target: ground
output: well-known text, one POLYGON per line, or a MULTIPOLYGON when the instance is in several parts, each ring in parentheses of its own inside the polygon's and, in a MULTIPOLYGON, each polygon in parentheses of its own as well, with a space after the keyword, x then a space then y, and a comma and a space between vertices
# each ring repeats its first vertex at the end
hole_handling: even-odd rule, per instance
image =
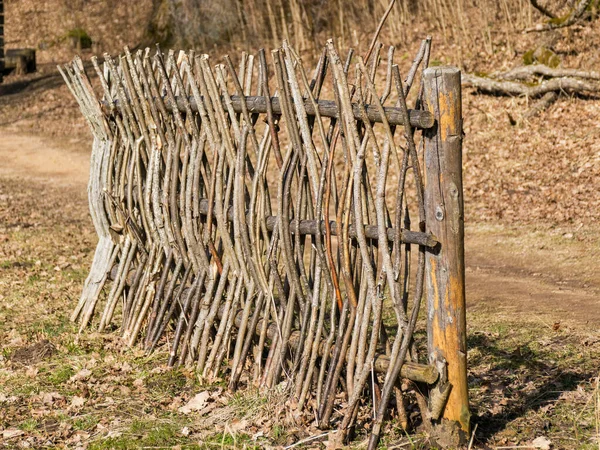
MULTIPOLYGON (((91 138, 74 103, 52 65, 41 65, 39 73, 21 78, 9 77, 0 88, 0 389, 0 448, 223 448, 254 448, 286 446, 323 432, 294 424, 293 418, 283 417, 278 392, 229 395, 218 385, 202 386, 191 371, 166 369, 165 348, 152 355, 124 347, 117 333, 78 332, 69 319, 89 267, 96 240, 87 210, 86 185, 91 138), (200 412, 180 409, 192 399, 201 403, 200 412)), ((600 270, 597 262, 600 255, 600 128, 600 100, 564 98, 539 117, 514 126, 507 116, 526 108, 524 99, 486 98, 466 90, 464 102, 465 128, 465 177, 469 379, 474 431, 472 448, 538 448, 587 449, 598 448, 600 416, 600 270)), ((390 426, 383 445, 392 448, 425 448, 427 437, 419 432, 409 437, 390 426)))

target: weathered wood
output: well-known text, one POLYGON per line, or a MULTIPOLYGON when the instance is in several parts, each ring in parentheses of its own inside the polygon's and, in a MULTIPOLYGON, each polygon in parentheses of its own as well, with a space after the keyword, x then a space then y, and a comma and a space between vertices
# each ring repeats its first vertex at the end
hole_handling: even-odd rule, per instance
POLYGON ((548 108, 558 99, 560 93, 552 91, 547 93, 541 98, 534 103, 527 112, 523 115, 523 119, 529 119, 534 117, 548 108))
POLYGON ((482 92, 494 95, 526 96, 530 98, 535 98, 540 97, 549 92, 565 92, 573 94, 594 93, 600 92, 600 84, 596 82, 577 78, 567 77, 552 78, 544 81, 539 84, 531 86, 526 84, 512 81, 500 81, 489 78, 480 77, 469 74, 465 74, 462 80, 463 84, 474 87, 482 92))
POLYGON ((426 278, 428 313, 428 346, 430 363, 446 369, 447 381, 443 375, 439 383, 449 382, 451 386, 451 391, 443 412, 443 418, 459 424, 464 438, 469 433, 470 419, 467 380, 466 318, 465 295, 464 234, 464 217, 462 171, 462 123, 461 100, 461 75, 458 69, 451 67, 437 67, 424 70, 426 108, 436 117, 436 126, 425 132, 425 171, 426 177, 425 198, 427 231, 435 234, 440 242, 440 247, 426 254, 426 278))
MULTIPOLYGON (((435 247, 438 243, 436 237, 430 233, 417 232, 408 230, 401 230, 400 241, 404 243, 423 245, 430 248, 435 247)), ((318 225, 316 220, 300 220, 298 226, 298 230, 301 235, 316 235, 319 231, 318 225)), ((374 240, 379 240, 377 226, 373 225, 365 225, 365 237, 374 240)), ((277 221, 277 216, 269 216, 265 218, 265 223, 267 230, 274 231, 277 221)), ((207 199, 201 199, 199 203, 199 210, 200 214, 205 215, 210 211, 209 204, 207 199)), ((396 232, 394 228, 387 228, 386 232, 388 241, 394 241, 396 232)), ((331 233, 332 236, 338 236, 338 224, 334 221, 330 221, 331 233)), ((354 225, 349 225, 348 235, 352 238, 356 238, 356 230, 354 225)), ((227 219, 233 222, 233 207, 230 207, 227 212, 227 219)), ((293 234, 296 228, 296 220, 291 220, 289 225, 293 234)), ((320 233, 325 235, 325 221, 321 221, 320 233)))
MULTIPOLYGON (((410 121, 412 126, 419 129, 426 129, 432 127, 434 122, 433 117, 428 111, 414 110, 409 110, 410 121)), ((267 102, 265 97, 259 96, 246 96, 245 99, 248 112, 261 114, 267 112, 267 102)), ((318 100, 318 109, 321 116, 331 118, 339 116, 338 107, 334 101, 324 100, 318 100)), ((385 107, 384 109, 389 125, 403 126, 400 109, 393 107, 385 107)), ((375 106, 367 105, 366 109, 368 118, 372 122, 382 123, 381 114, 375 106)), ((274 114, 282 114, 282 109, 279 97, 271 97, 271 103, 272 109, 274 114)), ((242 113, 242 102, 239 96, 231 96, 231 103, 236 113, 242 113)), ((309 100, 305 100, 304 105, 307 115, 311 116, 315 116, 316 111, 313 105, 309 100)), ((180 97, 176 97, 177 105, 177 109, 185 114, 186 110, 185 104, 186 100, 180 97)), ((360 111, 358 105, 352 104, 354 117, 358 120, 362 120, 360 111)), ((194 98, 191 97, 187 99, 193 112, 198 112, 198 106, 194 98)), ((168 110, 172 111, 172 107, 170 103, 166 101, 168 110)), ((116 101, 114 106, 119 107, 118 101, 116 101)), ((104 104, 105 107, 109 105, 104 104)))
MULTIPOLYGON (((438 380, 439 376, 437 369, 432 365, 421 364, 412 362, 406 362, 403 366, 400 375, 404 378, 414 381, 429 384, 433 384, 438 380)), ((386 373, 389 367, 389 357, 382 354, 376 354, 373 364, 375 371, 379 373, 386 373)), ((287 343, 293 350, 297 347, 300 340, 300 331, 295 330, 291 333, 287 343)), ((278 332, 276 323, 270 322, 266 327, 268 340, 276 338, 278 332)), ((238 329, 242 322, 243 310, 240 310, 235 314, 233 323, 238 329)), ((118 266, 115 264, 109 273, 109 279, 114 281, 117 277, 118 266)), ((131 284, 135 275, 136 269, 134 268, 129 270, 127 277, 127 284, 131 284)), ((260 318, 255 329, 255 334, 260 334, 264 319, 260 318)), ((322 356, 326 350, 326 342, 322 341, 319 346, 319 354, 322 356)), ((224 313, 224 308, 220 307, 217 314, 221 319, 224 313)), ((185 297, 189 291, 188 287, 181 292, 181 297, 185 297)))
MULTIPOLYGON (((402 367, 400 375, 404 378, 414 381, 429 384, 433 384, 438 380, 439 376, 437 369, 432 365, 421 364, 412 362, 406 362, 402 367)), ((390 361, 388 356, 381 354, 377 354, 372 365, 377 373, 386 373, 389 368, 390 361)), ((288 345, 295 350, 300 340, 300 331, 293 331, 288 340, 288 345)), ((270 322, 266 327, 268 339, 274 339, 278 332, 276 323, 270 322)), ((131 268, 126 275, 126 285, 130 286, 133 282, 137 268, 131 268)), ((116 263, 108 273, 108 278, 113 281, 117 280, 118 272, 118 266, 116 263)), ((242 321, 243 311, 239 309, 234 318, 234 325, 239 328, 242 321)), ((259 335, 264 319, 259 319, 254 332, 259 335)), ((322 356, 326 348, 326 342, 322 341, 319 346, 319 354, 322 356)), ((223 307, 218 310, 217 314, 220 318, 224 315, 223 307)), ((184 298, 190 290, 187 288, 182 291, 181 297, 184 298)))
MULTIPOLYGON (((435 366, 416 363, 408 362, 402 368, 400 376, 413 381, 429 384, 435 383, 438 379, 439 375, 435 366)), ((373 363, 373 367, 377 373, 386 373, 389 367, 389 357, 381 354, 376 354, 373 363)), ((296 330, 291 332, 288 341, 288 346, 295 350, 300 340, 300 331, 296 330)), ((267 326, 267 338, 274 339, 278 334, 277 325, 271 321, 267 326)), ((234 325, 239 328, 242 321, 243 311, 239 310, 234 317, 234 325)), ((327 345, 325 339, 319 343, 319 353, 321 356, 327 351, 327 345)), ((255 329, 255 333, 259 334, 264 319, 259 319, 258 323, 255 329)), ((220 308, 218 312, 219 317, 223 314, 223 308, 220 308)))
POLYGON ((566 77, 579 78, 593 80, 600 80, 600 72, 583 70, 568 68, 552 68, 540 63, 528 65, 519 66, 505 72, 495 73, 490 75, 495 79, 513 81, 511 80, 529 81, 541 76, 549 78, 561 78, 566 77))
POLYGON ((31 73, 36 71, 36 53, 35 49, 24 48, 26 49, 12 49, 6 50, 4 64, 5 62, 5 69, 14 69, 18 72, 20 71, 24 73, 31 73))
POLYGON ((27 74, 27 61, 25 57, 26 56, 20 55, 14 58, 15 66, 14 71, 16 75, 23 75, 27 74))

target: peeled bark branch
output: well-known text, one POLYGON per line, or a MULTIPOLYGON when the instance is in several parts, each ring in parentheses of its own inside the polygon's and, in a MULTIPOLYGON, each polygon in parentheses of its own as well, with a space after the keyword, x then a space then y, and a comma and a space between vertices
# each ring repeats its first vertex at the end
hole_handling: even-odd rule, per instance
POLYGON ((549 78, 559 78, 564 77, 588 79, 589 80, 600 80, 600 72, 577 70, 579 69, 559 68, 551 68, 542 64, 531 64, 533 65, 522 66, 515 68, 503 73, 493 75, 495 79, 510 81, 511 80, 529 80, 537 76, 541 76, 549 78))
POLYGON ((557 92, 548 92, 532 105, 528 111, 523 115, 523 119, 529 119, 534 117, 549 107, 557 100, 559 96, 557 92))
POLYGON ((513 81, 500 81, 468 74, 464 74, 462 80, 463 85, 474 87, 484 93, 495 95, 524 96, 535 98, 540 97, 549 92, 558 92, 562 91, 571 94, 575 94, 596 93, 600 92, 600 83, 590 82, 570 77, 565 77, 555 78, 544 81, 538 85, 531 86, 513 81))

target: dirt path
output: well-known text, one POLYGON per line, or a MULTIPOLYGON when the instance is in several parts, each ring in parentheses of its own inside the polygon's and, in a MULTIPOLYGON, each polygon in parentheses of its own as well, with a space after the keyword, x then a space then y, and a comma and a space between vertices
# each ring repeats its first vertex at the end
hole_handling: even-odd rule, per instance
MULTIPOLYGON (((472 225, 467 228, 466 258, 467 268, 467 296, 471 312, 484 311, 519 316, 527 315, 551 325, 557 322, 567 322, 580 327, 591 327, 600 323, 600 273, 596 262, 600 256, 600 230, 578 230, 574 233, 557 231, 533 232, 512 227, 472 225)), ((0 177, 40 181, 68 189, 85 190, 89 165, 89 143, 59 141, 44 137, 2 133, 0 141, 0 177)))
POLYGON ((88 177, 90 144, 83 143, 79 140, 63 141, 32 135, 13 134, 9 132, 1 131, 0 136, 0 177, 7 178, 21 178, 25 180, 32 180, 50 183, 56 186, 61 186, 85 189, 88 177))
POLYGON ((595 329, 600 322, 600 270, 597 262, 600 257, 600 230, 586 228, 575 231, 560 229, 549 229, 537 231, 526 228, 478 225, 467 226, 466 235, 467 296, 473 314, 477 310, 507 314, 539 320, 551 325, 557 322, 567 323, 595 329))

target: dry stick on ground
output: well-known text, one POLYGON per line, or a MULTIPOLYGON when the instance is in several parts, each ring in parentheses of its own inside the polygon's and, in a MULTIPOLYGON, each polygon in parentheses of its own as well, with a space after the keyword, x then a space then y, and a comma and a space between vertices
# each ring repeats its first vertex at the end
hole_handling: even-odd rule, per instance
POLYGON ((536 116, 548 108, 558 99, 559 95, 557 92, 553 91, 545 94, 530 107, 528 111, 523 114, 523 119, 528 119, 532 118, 536 116))
POLYGON ((507 81, 517 80, 526 81, 536 80, 534 79, 539 76, 549 78, 579 78, 589 80, 596 80, 600 81, 600 72, 579 70, 580 69, 560 68, 551 68, 542 64, 534 64, 530 65, 520 66, 506 72, 490 74, 492 79, 507 81))
POLYGON ((552 69, 542 65, 530 65, 516 68, 504 73, 494 74, 495 79, 480 77, 468 74, 462 74, 462 84, 474 87, 481 92, 494 95, 524 96, 530 98, 540 98, 523 116, 524 120, 533 117, 546 109, 557 100, 561 92, 569 94, 580 94, 587 95, 600 93, 600 73, 583 71, 572 69, 552 69), (536 85, 531 85, 510 80, 518 80, 531 81, 535 76, 554 77, 542 81, 536 85))
POLYGON ((495 95, 502 95, 525 96, 532 98, 540 97, 549 92, 565 92, 570 94, 600 93, 600 84, 569 77, 554 78, 549 80, 542 81, 539 85, 531 86, 512 81, 499 81, 488 78, 484 78, 469 74, 462 75, 462 84, 474 87, 482 92, 495 95))

